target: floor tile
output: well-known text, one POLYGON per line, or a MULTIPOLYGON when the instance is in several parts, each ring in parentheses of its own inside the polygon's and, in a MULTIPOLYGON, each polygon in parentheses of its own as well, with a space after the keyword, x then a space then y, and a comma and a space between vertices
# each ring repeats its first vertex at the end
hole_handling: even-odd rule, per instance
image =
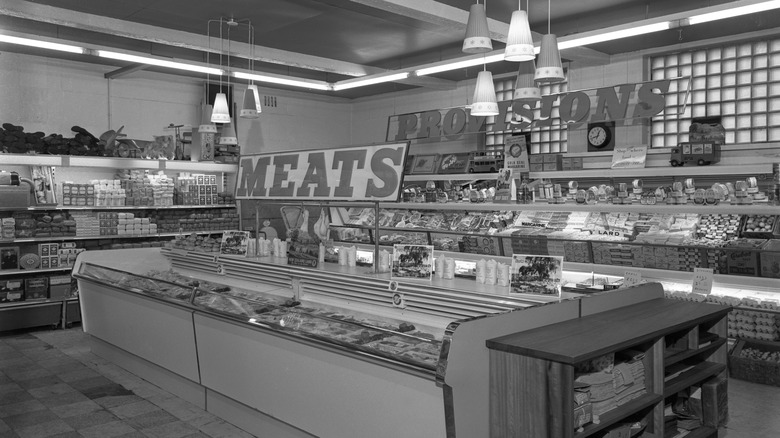
POLYGON ((115 437, 116 438, 147 438, 149 437, 145 434, 139 431, 133 431, 133 432, 115 437))
POLYGON ((15 381, 29 380, 32 379, 50 376, 54 374, 50 371, 40 367, 35 366, 31 366, 23 369, 14 370, 10 370, 4 371, 8 376, 15 381))
POLYGON ((119 419, 113 414, 104 410, 100 410, 92 412, 84 414, 63 418, 66 423, 75 429, 78 430, 106 423, 118 421, 119 419))
POLYGON ((41 347, 24 350, 20 350, 25 356, 33 360, 38 361, 55 359, 60 358, 66 358, 67 356, 63 353, 50 345, 46 345, 45 347, 41 347))
POLYGON ((64 372, 55 372, 59 379, 63 381, 68 383, 92 378, 101 377, 99 373, 87 367, 83 366, 80 368, 75 370, 64 372))
POLYGON ((214 438, 253 438, 252 435, 233 425, 223 420, 218 420, 204 425, 199 428, 201 432, 206 434, 214 438))
POLYGON ((153 427, 177 421, 179 421, 176 417, 162 410, 154 411, 127 419, 126 422, 138 430, 142 430, 146 428, 153 427))
POLYGON ((77 392, 75 389, 68 384, 63 382, 60 382, 55 384, 41 387, 37 388, 29 389, 28 391, 31 395, 37 399, 42 399, 65 394, 77 392))
POLYGON ((168 412, 180 419, 186 421, 197 417, 202 414, 203 410, 188 402, 178 398, 171 398, 156 402, 156 404, 168 412))
POLYGON ((32 412, 23 413, 6 417, 3 420, 7 425, 13 429, 19 429, 50 421, 59 420, 59 418, 55 414, 48 410, 40 410, 32 412))
MULTIPOLYGON (((15 415, 47 409, 40 401, 34 399, 30 396, 29 400, 4 405, 0 405, 0 418, 4 418, 13 415, 15 415)), ((0 394, 0 404, 2 404, 3 394, 0 394)))
POLYGON ((139 415, 146 414, 159 410, 158 406, 145 400, 142 400, 137 402, 120 405, 108 408, 108 410, 118 417, 123 419, 135 417, 139 415))
POLYGON ((6 405, 15 404, 33 399, 32 395, 31 395, 25 390, 21 390, 17 391, 4 393, 0 393, 0 410, 2 410, 2 406, 6 405))
POLYGON ((74 391, 68 393, 56 395, 49 397, 40 399, 41 403, 50 408, 58 406, 80 402, 89 400, 90 399, 78 392, 74 391))
POLYGON ((4 372, 0 371, 0 384, 3 384, 8 383, 14 381, 8 377, 4 372))
POLYGON ((137 431, 133 427, 120 421, 116 421, 81 429, 77 432, 86 438, 112 438, 132 433, 137 431))
POLYGON ((10 372, 18 371, 22 371, 32 366, 36 366, 35 362, 29 358, 22 356, 11 358, 5 359, 7 358, 0 359, 0 370, 10 377, 10 372))
POLYGON ((179 438, 196 433, 199 430, 182 421, 176 421, 148 428, 141 429, 141 431, 150 437, 159 438, 179 438))
MULTIPOLYGON (((84 392, 86 396, 90 394, 103 394, 108 395, 124 389, 125 388, 117 388, 117 384, 111 380, 101 375, 95 377, 91 377, 75 381, 68 383, 75 389, 84 392)), ((96 395, 99 397, 102 395, 96 395)))
POLYGON ((48 369, 56 369, 60 373, 81 369, 85 368, 85 365, 79 361, 73 358, 66 356, 61 357, 53 358, 42 360, 37 362, 37 365, 43 368, 48 369))
POLYGON ((18 384, 23 388, 29 390, 48 386, 58 384, 63 382, 58 376, 54 375, 49 375, 41 377, 27 380, 18 381, 18 384))
POLYGON ((206 435, 200 432, 194 434, 188 435, 182 438, 212 438, 208 435, 206 435))
POLYGON ((106 408, 110 408, 128 404, 136 403, 144 400, 136 395, 132 394, 130 395, 120 395, 108 396, 94 399, 95 402, 106 408))
POLYGON ((92 400, 91 400, 84 401, 52 407, 49 409, 61 418, 65 418, 73 416, 86 414, 104 409, 92 400))
POLYGON ((27 389, 23 387, 18 383, 14 381, 11 381, 6 383, 0 384, 0 394, 22 391, 27 389))
POLYGON ((43 438, 50 437, 53 435, 69 432, 74 432, 74 430, 62 420, 58 419, 57 420, 49 421, 40 423, 19 429, 15 429, 15 431, 20 438, 43 438))
POLYGON ((10 426, 8 426, 1 418, 0 421, 0 433, 7 432, 11 430, 10 426))
POLYGON ((46 438, 82 438, 82 435, 75 431, 71 431, 69 432, 64 432, 49 436, 46 438))

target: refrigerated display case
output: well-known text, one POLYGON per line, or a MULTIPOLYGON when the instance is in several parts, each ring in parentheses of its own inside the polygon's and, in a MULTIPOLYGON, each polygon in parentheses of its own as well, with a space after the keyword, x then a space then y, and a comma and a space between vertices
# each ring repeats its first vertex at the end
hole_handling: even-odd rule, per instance
POLYGON ((447 437, 487 436, 489 425, 489 356, 484 340, 579 317, 584 312, 600 311, 662 297, 663 289, 656 284, 588 296, 564 292, 561 298, 508 293, 467 279, 420 281, 391 279, 388 273, 374 273, 371 268, 342 266, 327 263, 317 268, 293 267, 280 258, 223 256, 170 249, 134 249, 130 250, 86 252, 79 257, 74 273, 80 284, 83 328, 95 339, 93 351, 251 432, 273 431, 273 436, 364 437, 432 436, 447 437))

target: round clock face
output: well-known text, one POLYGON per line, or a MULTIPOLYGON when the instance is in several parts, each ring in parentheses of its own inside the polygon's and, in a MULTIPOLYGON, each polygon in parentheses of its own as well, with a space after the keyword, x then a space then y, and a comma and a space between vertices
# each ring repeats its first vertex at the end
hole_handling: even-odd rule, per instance
POLYGON ((588 132, 588 141, 592 146, 599 147, 606 145, 609 141, 609 133, 604 127, 600 126, 596 126, 591 128, 588 132))
POLYGON ((521 146, 517 144, 515 144, 510 147, 510 154, 511 156, 516 158, 520 156, 521 154, 521 146))

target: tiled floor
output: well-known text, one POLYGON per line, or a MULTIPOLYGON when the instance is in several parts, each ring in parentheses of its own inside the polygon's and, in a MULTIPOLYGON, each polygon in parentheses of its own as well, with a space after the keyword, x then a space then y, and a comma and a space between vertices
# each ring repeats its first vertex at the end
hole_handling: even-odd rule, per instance
POLYGON ((86 338, 80 327, 65 330, 46 330, 23 333, 0 334, 0 438, 66 438, 87 437, 102 438, 121 437, 125 438, 146 437, 174 438, 189 437, 239 438, 252 436, 244 431, 174 396, 91 353, 86 338))
MULTIPOLYGON (((22 333, 0 334, 0 438, 66 438, 87 437, 102 438, 123 437, 127 438, 144 437, 177 438, 185 437, 252 438, 250 434, 145 381, 91 353, 86 337, 79 326, 65 330, 45 330, 22 333)), ((721 438, 780 438, 780 388, 731 379, 729 383, 729 425, 718 433, 721 438)))

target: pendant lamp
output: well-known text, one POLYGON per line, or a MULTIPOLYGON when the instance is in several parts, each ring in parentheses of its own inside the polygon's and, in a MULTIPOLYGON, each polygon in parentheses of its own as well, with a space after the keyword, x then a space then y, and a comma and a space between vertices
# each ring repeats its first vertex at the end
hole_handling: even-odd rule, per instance
POLYGON ((471 115, 476 116, 494 116, 499 114, 492 74, 490 71, 482 70, 478 75, 473 100, 471 106, 471 115))
POLYGON ((237 145, 238 143, 236 133, 232 123, 228 122, 222 126, 222 129, 219 141, 219 145, 237 145))
POLYGON ((244 94, 243 106, 239 114, 240 118, 253 119, 259 118, 259 115, 262 111, 259 99, 259 92, 257 86, 253 84, 250 84, 244 94))
POLYGON ((539 57, 535 74, 535 81, 545 83, 551 83, 563 81, 565 78, 559 51, 558 47, 557 36, 551 33, 550 28, 551 15, 550 8, 550 0, 548 0, 548 33, 542 36, 539 57))
POLYGON ((230 118, 229 111, 226 94, 221 92, 216 94, 213 109, 211 116, 211 122, 216 123, 230 123, 230 118))
POLYGON ((518 72, 513 95, 513 101, 518 101, 521 103, 533 103, 541 100, 541 91, 537 86, 534 79, 535 71, 536 70, 534 61, 524 62, 519 64, 518 72))
POLYGON ((512 13, 505 51, 504 58, 506 61, 517 62, 532 61, 535 57, 533 40, 530 28, 527 12, 522 10, 517 10, 512 13))
POLYGON ((489 32, 487 21, 485 6, 478 3, 471 5, 467 25, 466 34, 463 42, 462 51, 466 53, 483 53, 493 50, 492 43, 489 32))
MULTIPOLYGON (((242 108, 239 113, 239 117, 247 119, 257 119, 262 111, 259 98, 259 92, 257 87, 250 79, 250 83, 245 91, 242 108)), ((254 58, 254 30, 250 20, 249 22, 247 19, 249 32, 248 35, 248 42, 250 46, 250 51, 249 70, 253 72, 254 58)))
POLYGON ((204 106, 202 113, 201 122, 198 128, 198 132, 203 133, 217 133, 217 126, 210 121, 210 116, 212 112, 212 105, 207 105, 204 106))

